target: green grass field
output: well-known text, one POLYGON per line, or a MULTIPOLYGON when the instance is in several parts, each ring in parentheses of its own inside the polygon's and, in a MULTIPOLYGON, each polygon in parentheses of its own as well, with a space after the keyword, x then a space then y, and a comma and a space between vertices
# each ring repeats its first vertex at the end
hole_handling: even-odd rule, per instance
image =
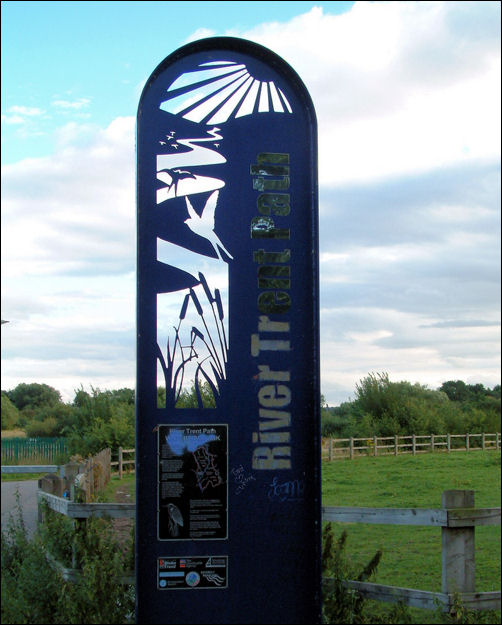
MULTIPOLYGON (((475 491, 475 506, 480 508, 499 507, 501 498, 501 453, 496 451, 476 451, 467 453, 432 453, 415 456, 364 457, 353 460, 340 460, 323 463, 322 488, 324 506, 347 506, 401 508, 441 508, 441 494, 444 490, 463 489, 475 491)), ((431 527, 332 523, 336 536, 346 529, 348 533, 347 552, 353 562, 363 565, 368 562, 379 548, 384 552, 374 580, 383 584, 441 592, 441 528, 431 527)), ((476 591, 500 591, 500 526, 477 527, 475 531, 476 561, 476 591)))
MULTIPOLYGON (((467 489, 475 491, 475 505, 480 508, 499 507, 501 503, 501 453, 494 451, 475 451, 467 453, 439 453, 414 456, 361 457, 355 460, 339 460, 322 464, 322 493, 324 506, 344 506, 406 508, 441 508, 441 492, 452 489, 467 489)), ((437 527, 348 524, 333 523, 336 536, 344 529, 348 531, 347 551, 352 561, 364 566, 379 548, 384 552, 374 581, 385 584, 441 592, 441 529, 437 527)), ((476 591, 500 590, 500 542, 501 535, 500 526, 476 527, 476 591)), ((114 500, 113 490, 118 489, 129 492, 134 502, 134 474, 129 474, 121 481, 115 476, 110 483, 106 495, 109 500, 114 500)))

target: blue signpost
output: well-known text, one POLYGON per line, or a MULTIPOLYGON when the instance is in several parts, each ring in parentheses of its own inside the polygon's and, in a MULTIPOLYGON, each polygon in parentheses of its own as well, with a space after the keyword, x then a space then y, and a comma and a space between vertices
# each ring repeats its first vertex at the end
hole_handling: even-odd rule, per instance
POLYGON ((145 86, 138 111, 137 146, 138 256, 137 362, 137 507, 136 511, 137 623, 320 623, 320 468, 317 178, 317 144, 315 112, 307 90, 295 72, 273 52, 247 41, 228 37, 205 39, 180 48, 157 67, 145 86))

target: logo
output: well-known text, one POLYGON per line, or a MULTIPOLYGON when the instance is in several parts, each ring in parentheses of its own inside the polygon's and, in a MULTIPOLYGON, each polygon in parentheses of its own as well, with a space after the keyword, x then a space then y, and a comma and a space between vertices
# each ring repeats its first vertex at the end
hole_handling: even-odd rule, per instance
POLYGON ((191 571, 191 572, 187 574, 185 579, 188 586, 194 587, 198 585, 200 581, 200 576, 197 572, 193 571, 191 571))

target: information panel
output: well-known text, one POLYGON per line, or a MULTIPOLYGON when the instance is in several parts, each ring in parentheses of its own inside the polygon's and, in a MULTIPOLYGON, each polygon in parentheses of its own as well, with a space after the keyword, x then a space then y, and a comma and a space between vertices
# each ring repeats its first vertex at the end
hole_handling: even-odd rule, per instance
POLYGON ((137 623, 320 623, 321 566, 320 419, 318 314, 317 136, 315 113, 308 92, 296 72, 272 51, 239 38, 207 38, 180 48, 159 64, 145 85, 137 114, 137 200, 138 204, 136 453, 137 465, 136 514, 137 623))
POLYGON ((171 426, 161 425, 159 429, 158 540, 179 540, 222 539, 227 538, 227 514, 228 510, 227 475, 227 425, 203 426, 194 425, 184 426, 171 426))

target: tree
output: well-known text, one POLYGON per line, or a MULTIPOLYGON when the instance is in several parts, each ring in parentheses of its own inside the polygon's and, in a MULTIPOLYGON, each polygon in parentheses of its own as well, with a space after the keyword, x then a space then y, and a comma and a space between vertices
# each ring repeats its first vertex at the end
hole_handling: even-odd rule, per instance
POLYGON ((81 388, 76 392, 72 407, 73 413, 73 425, 66 430, 70 452, 85 455, 94 454, 107 447, 111 448, 113 453, 119 446, 126 447, 134 447, 135 441, 135 417, 134 390, 125 388, 117 390, 103 390, 92 388, 90 393, 81 388))
POLYGON ((439 390, 447 394, 449 399, 452 401, 467 401, 471 396, 471 391, 465 382, 462 382, 462 380, 448 380, 448 382, 443 382, 440 387, 439 390))
POLYGON ((370 374, 359 382, 356 386, 356 402, 360 411, 363 416, 359 423, 366 436, 369 429, 373 435, 381 436, 421 434, 443 433, 445 429, 445 419, 448 403, 448 396, 442 391, 435 391, 419 384, 412 384, 406 381, 390 382, 387 372, 380 374, 370 374))
POLYGON ((1 394, 1 430, 7 430, 15 428, 19 423, 20 416, 19 411, 3 391, 1 394))
POLYGON ((199 407, 199 398, 204 408, 215 408, 215 401, 213 393, 208 382, 199 383, 199 397, 194 381, 190 389, 184 388, 181 392, 176 405, 177 408, 195 408, 199 407))
POLYGON ((38 408, 44 405, 51 405, 61 402, 61 394, 54 388, 45 384, 33 383, 21 383, 12 390, 7 392, 7 395, 12 402, 19 410, 23 410, 27 408, 38 408))
POLYGON ((76 419, 75 410, 73 406, 61 402, 56 404, 42 406, 34 411, 34 415, 30 419, 26 421, 25 428, 27 434, 31 437, 43 436, 50 437, 65 436, 76 423, 76 419))

